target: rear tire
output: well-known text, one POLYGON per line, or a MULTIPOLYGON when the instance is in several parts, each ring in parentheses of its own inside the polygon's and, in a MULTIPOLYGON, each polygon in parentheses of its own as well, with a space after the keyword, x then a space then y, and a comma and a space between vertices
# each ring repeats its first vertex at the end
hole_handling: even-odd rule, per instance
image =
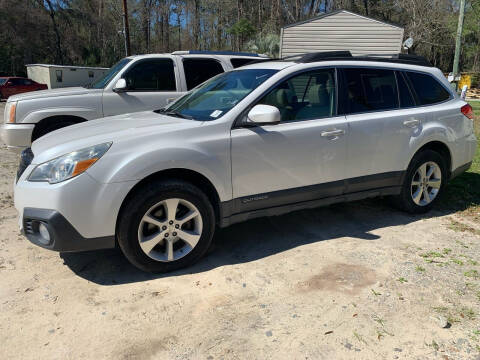
POLYGON ((212 240, 215 228, 215 217, 213 208, 207 196, 197 187, 187 182, 180 180, 169 180, 150 183, 139 189, 128 199, 119 216, 117 227, 117 237, 118 243, 123 253, 132 264, 143 271, 161 273, 172 271, 191 265, 200 259, 208 250, 212 240))
POLYGON ((407 170, 402 187, 401 193, 393 198, 395 205, 403 210, 413 214, 419 214, 428 212, 437 202, 443 192, 447 182, 448 177, 448 173, 445 159, 438 153, 432 150, 424 150, 414 156, 407 170))

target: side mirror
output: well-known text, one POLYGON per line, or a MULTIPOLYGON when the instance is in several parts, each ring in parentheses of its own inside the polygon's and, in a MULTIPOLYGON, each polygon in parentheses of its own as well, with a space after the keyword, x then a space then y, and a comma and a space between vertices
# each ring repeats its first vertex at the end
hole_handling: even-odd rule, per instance
POLYGON ((123 92, 127 90, 127 84, 125 79, 121 78, 116 83, 113 89, 114 92, 123 92))
POLYGON ((280 123, 281 119, 281 115, 279 109, 273 106, 260 104, 254 106, 249 112, 247 116, 247 123, 250 123, 258 125, 272 125, 280 123))
POLYGON ((8 86, 12 86, 14 84, 10 81, 9 81, 5 84, 8 86))

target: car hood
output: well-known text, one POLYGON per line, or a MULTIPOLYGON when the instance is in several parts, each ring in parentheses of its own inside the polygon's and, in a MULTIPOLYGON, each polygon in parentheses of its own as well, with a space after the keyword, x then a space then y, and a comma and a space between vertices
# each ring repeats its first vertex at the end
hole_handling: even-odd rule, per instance
POLYGON ((35 164, 39 164, 65 154, 88 147, 99 144, 108 142, 117 143, 124 141, 139 143, 154 139, 158 142, 159 136, 169 133, 174 133, 195 127, 201 126, 203 122, 158 114, 152 111, 145 111, 136 113, 126 114, 93 120, 63 128, 52 132, 38 139, 32 143, 32 150, 35 156, 33 162, 35 164))
POLYGON ((42 98, 55 97, 67 96, 84 95, 93 92, 102 92, 102 89, 89 89, 81 87, 69 87, 67 88, 61 88, 46 90, 36 91, 24 93, 16 95, 9 97, 8 101, 16 101, 38 99, 42 98))

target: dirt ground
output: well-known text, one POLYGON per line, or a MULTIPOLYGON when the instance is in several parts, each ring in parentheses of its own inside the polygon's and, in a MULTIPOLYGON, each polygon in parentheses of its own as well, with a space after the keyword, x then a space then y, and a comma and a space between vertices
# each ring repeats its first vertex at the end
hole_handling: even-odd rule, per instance
POLYGON ((392 209, 386 200, 377 199, 293 213, 285 216, 253 220, 217 232, 211 253, 198 264, 182 271, 158 276, 143 273, 130 266, 118 250, 71 254, 57 254, 32 245, 19 233, 12 191, 18 157, 1 147, 0 162, 0 359, 480 359, 480 263, 479 225, 455 213, 437 210, 425 216, 411 216, 392 209))

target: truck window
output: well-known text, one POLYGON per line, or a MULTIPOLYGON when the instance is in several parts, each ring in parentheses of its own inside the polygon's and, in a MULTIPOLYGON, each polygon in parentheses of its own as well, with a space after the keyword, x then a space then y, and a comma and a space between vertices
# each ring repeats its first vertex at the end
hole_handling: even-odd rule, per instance
POLYGON ((127 83, 128 91, 176 91, 176 85, 173 60, 166 58, 164 59, 154 59, 142 60, 132 66, 123 77, 124 77, 127 83))
POLYGON ((185 73, 187 88, 189 90, 193 88, 216 75, 224 72, 222 65, 216 60, 211 59, 189 58, 183 58, 183 65, 185 73))

